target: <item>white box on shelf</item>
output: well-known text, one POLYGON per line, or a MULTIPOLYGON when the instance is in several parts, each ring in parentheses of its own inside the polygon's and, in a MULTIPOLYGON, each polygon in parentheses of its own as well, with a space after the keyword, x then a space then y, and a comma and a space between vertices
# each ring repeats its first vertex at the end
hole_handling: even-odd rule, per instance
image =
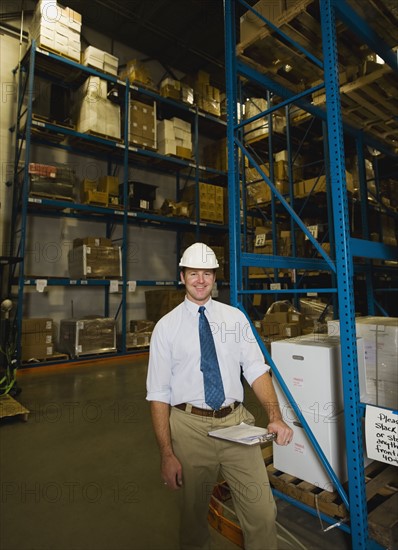
MULTIPOLYGON (((301 410, 309 411, 318 406, 321 413, 326 414, 332 405, 336 413, 344 409, 343 400, 342 377, 340 338, 321 334, 311 334, 298 337, 271 342, 271 354, 277 368, 301 410)), ((365 398, 366 388, 363 365, 358 369, 362 374, 360 378, 360 394, 365 398)), ((279 398, 286 399, 279 385, 275 379, 275 387, 279 398)), ((358 348, 363 347, 363 340, 358 338, 358 348)), ((359 352, 359 362, 364 355, 359 352)))
MULTIPOLYGON (((324 490, 332 492, 335 488, 321 461, 303 427, 290 407, 288 413, 284 415, 285 420, 292 429, 294 433, 292 441, 288 446, 273 444, 273 464, 276 469, 289 474, 314 485, 324 490)), ((341 483, 347 482, 347 470, 345 436, 344 415, 343 411, 336 415, 331 414, 326 416, 312 412, 304 411, 303 415, 317 441, 341 483)), ((364 450, 364 467, 372 461, 366 455, 364 450)))

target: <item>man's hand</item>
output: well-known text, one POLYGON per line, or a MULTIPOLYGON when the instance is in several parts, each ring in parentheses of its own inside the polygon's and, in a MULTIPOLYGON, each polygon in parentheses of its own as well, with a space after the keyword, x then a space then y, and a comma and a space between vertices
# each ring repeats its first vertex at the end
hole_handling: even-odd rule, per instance
POLYGON ((292 440, 293 436, 293 430, 282 420, 276 420, 270 423, 269 423, 267 428, 269 433, 275 433, 277 436, 276 440, 276 444, 285 446, 289 444, 292 440))
POLYGON ((169 489, 174 490, 179 489, 182 485, 182 467, 176 456, 173 454, 171 454, 166 456, 162 456, 161 463, 161 474, 163 482, 169 489))

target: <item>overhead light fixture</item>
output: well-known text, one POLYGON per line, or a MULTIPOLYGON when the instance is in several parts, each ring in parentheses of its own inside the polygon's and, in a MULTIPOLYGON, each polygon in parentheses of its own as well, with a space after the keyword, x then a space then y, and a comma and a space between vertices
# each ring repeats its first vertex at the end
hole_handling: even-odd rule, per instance
POLYGON ((289 72, 294 68, 291 65, 287 64, 286 63, 283 67, 284 71, 288 73, 289 72))

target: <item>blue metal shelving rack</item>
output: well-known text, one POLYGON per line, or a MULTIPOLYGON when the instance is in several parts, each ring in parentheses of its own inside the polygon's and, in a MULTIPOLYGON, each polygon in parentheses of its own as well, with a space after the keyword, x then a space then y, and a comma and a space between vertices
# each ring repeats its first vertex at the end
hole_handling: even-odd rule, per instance
MULTIPOLYGON (((225 122, 209 114, 201 112, 195 107, 163 97, 153 91, 117 78, 40 48, 33 40, 31 46, 17 68, 19 87, 16 125, 11 129, 15 134, 14 182, 12 222, 15 229, 12 233, 9 247, 20 261, 10 272, 9 281, 10 293, 17 280, 17 306, 15 321, 17 336, 20 340, 24 302, 24 294, 27 287, 36 286, 38 278, 26 277, 24 257, 28 238, 27 223, 29 216, 52 217, 69 217, 89 221, 94 221, 104 224, 108 233, 112 224, 122 225, 122 276, 118 283, 121 288, 121 300, 115 316, 121 315, 122 345, 117 354, 129 353, 126 348, 128 283, 127 276, 128 250, 128 228, 133 225, 160 228, 178 233, 182 231, 195 232, 198 238, 201 231, 227 232, 227 226, 200 221, 200 211, 196 209, 196 220, 169 217, 145 212, 129 211, 127 206, 121 209, 75 203, 64 200, 30 196, 28 167, 31 160, 32 129, 61 135, 74 139, 72 143, 47 140, 43 137, 35 137, 35 141, 71 153, 104 160, 104 149, 108 158, 108 165, 111 161, 123 167, 124 204, 127 205, 127 184, 129 167, 140 161, 154 161, 153 172, 175 174, 178 195, 180 173, 185 178, 196 182, 198 200, 198 181, 205 181, 210 177, 227 177, 224 172, 199 164, 198 143, 200 128, 207 124, 225 130, 225 122), (73 129, 33 118, 33 92, 38 57, 48 63, 56 63, 60 71, 73 72, 76 81, 82 82, 90 75, 97 76, 108 81, 114 86, 118 86, 123 98, 122 103, 125 113, 121 142, 96 135, 81 134, 73 129), (129 144, 128 133, 128 104, 133 93, 148 97, 174 111, 183 113, 194 121, 194 146, 195 158, 191 160, 161 155, 155 151, 143 149, 129 144), (90 151, 83 150, 90 145, 90 151)), ((108 298, 110 281, 93 279, 77 280, 53 277, 45 280, 47 286, 84 287, 103 287, 105 294, 104 313, 109 315, 108 298)), ((144 287, 175 287, 179 284, 177 275, 175 280, 137 280, 136 285, 144 287)), ((19 339, 16 347, 20 351, 19 339)), ((143 165, 149 170, 149 165, 143 165)))
MULTIPOLYGON (((323 61, 317 58, 284 34, 243 0, 224 0, 225 25, 228 162, 229 170, 228 179, 230 250, 230 257, 236 259, 231 264, 231 303, 245 311, 244 300, 252 294, 272 293, 296 296, 309 290, 296 287, 279 291, 251 290, 244 270, 251 266, 257 267, 322 270, 329 273, 336 287, 315 289, 335 296, 339 312, 341 331, 345 336, 341 340, 348 474, 348 495, 344 490, 319 446, 261 339, 257 336, 258 342, 274 373, 350 514, 350 524, 338 526, 351 534, 353 549, 382 548, 368 537, 367 508, 363 465, 362 424, 364 406, 360 404, 353 285, 354 255, 366 258, 394 259, 398 257, 396 248, 370 241, 366 215, 366 206, 363 204, 362 217, 365 240, 350 238, 343 131, 356 138, 360 166, 359 170, 363 186, 363 144, 365 143, 391 155, 391 150, 364 133, 343 123, 341 113, 338 62, 337 58, 336 17, 338 17, 367 43, 397 72, 397 57, 372 30, 343 0, 319 0, 323 61), (334 258, 326 253, 296 213, 293 200, 288 201, 276 188, 273 182, 271 165, 269 178, 261 168, 260 163, 245 145, 240 132, 244 125, 290 104, 294 104, 322 121, 326 138, 329 180, 328 186, 334 223, 333 234, 335 253, 334 258), (241 237, 241 203, 239 154, 245 157, 271 189, 273 195, 272 204, 277 200, 310 241, 322 259, 260 255, 246 252, 246 246, 241 237), (314 64, 324 72, 324 84, 296 94, 241 60, 236 56, 236 18, 235 7, 238 2, 246 7, 314 64), (242 122, 238 120, 239 85, 242 81, 253 83, 264 91, 264 98, 271 92, 280 98, 280 102, 255 117, 242 122), (314 106, 308 99, 309 95, 324 87, 326 94, 326 111, 314 106)), ((357 266, 364 271, 367 278, 369 314, 374 314, 376 301, 371 285, 371 265, 357 266)), ((314 510, 276 491, 279 496, 316 515, 314 510)), ((336 519, 323 517, 328 523, 335 523, 336 519)), ((270 137, 272 133, 271 117, 269 115, 270 137)))

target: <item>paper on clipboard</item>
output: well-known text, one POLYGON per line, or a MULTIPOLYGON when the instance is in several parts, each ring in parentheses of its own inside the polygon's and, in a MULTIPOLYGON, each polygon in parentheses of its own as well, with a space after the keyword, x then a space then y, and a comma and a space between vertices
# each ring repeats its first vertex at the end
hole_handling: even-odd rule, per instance
POLYGON ((208 435, 213 437, 247 445, 253 445, 262 443, 273 440, 276 434, 270 433, 269 434, 267 429, 260 427, 249 425, 243 422, 241 424, 208 432, 208 435))

